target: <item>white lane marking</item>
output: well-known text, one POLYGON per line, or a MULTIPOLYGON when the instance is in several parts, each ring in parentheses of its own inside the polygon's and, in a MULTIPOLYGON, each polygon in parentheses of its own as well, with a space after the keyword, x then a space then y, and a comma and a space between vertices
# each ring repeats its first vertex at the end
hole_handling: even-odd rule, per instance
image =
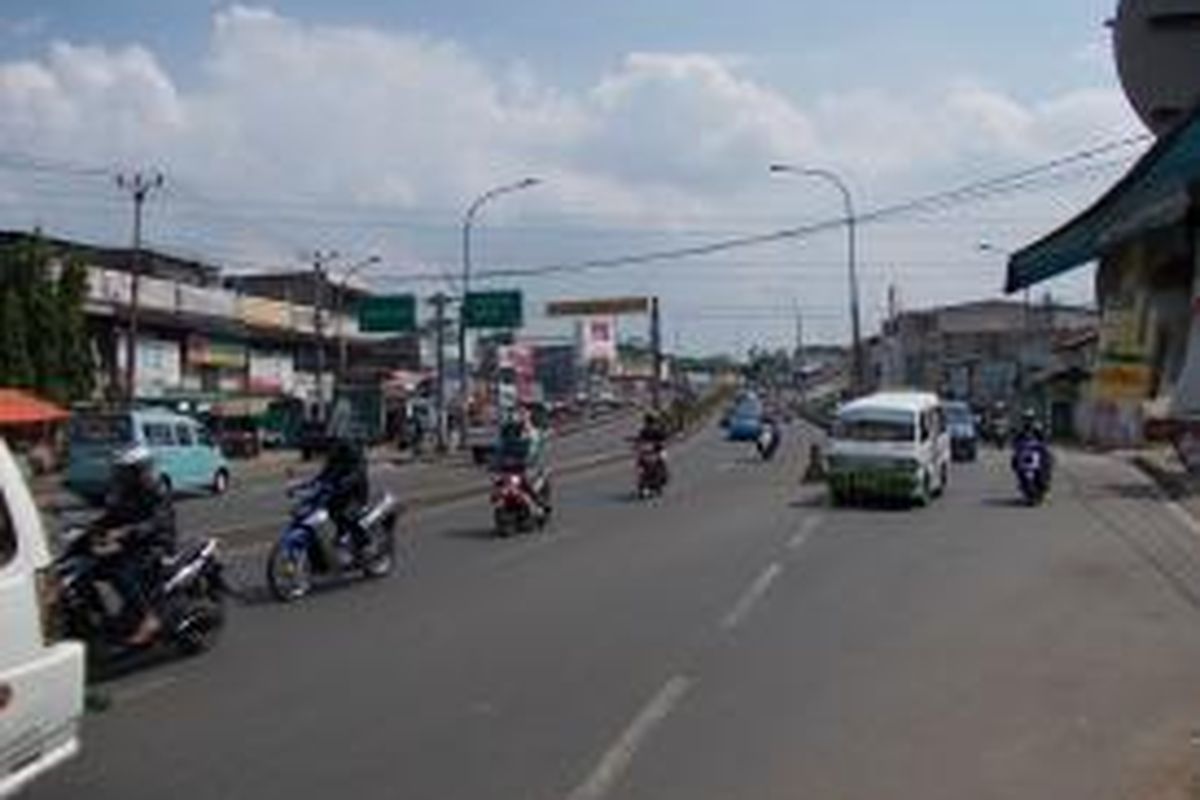
POLYGON ((663 722, 684 697, 692 685, 691 679, 685 676, 675 676, 667 682, 643 708, 604 755, 587 779, 567 796, 567 800, 601 800, 615 787, 627 771, 639 749, 655 728, 663 722))
POLYGON ((800 527, 788 542, 788 549, 797 550, 803 547, 818 527, 823 523, 824 519, 821 515, 815 515, 806 518, 802 523, 800 527))
POLYGON ((782 566, 777 562, 773 562, 763 571, 741 596, 731 610, 721 621, 721 627, 728 631, 737 628, 748 616, 755 606, 769 590, 772 585, 782 572, 782 566))

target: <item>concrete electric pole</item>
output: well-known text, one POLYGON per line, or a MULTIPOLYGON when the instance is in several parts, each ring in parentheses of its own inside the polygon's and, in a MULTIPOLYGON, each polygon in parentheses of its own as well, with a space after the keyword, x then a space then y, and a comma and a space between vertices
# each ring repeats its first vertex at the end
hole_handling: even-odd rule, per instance
POLYGON ((140 274, 142 270, 142 224, 144 203, 150 192, 162 186, 165 181, 161 173, 148 173, 136 172, 131 175, 120 174, 116 178, 117 186, 129 193, 134 205, 131 276, 125 351, 124 400, 131 406, 136 400, 137 356, 137 344, 139 325, 139 306, 140 274))

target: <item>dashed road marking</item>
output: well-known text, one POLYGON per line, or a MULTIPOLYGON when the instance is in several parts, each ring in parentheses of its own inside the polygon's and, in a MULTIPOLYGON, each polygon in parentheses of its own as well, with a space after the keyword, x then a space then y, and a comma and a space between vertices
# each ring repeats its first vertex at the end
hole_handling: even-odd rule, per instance
POLYGON ((789 540, 788 545, 789 549, 794 550, 798 550, 804 546, 818 527, 823 523, 824 517, 820 515, 806 517, 799 528, 789 540))
POLYGON ((721 627, 728 631, 735 629, 743 623, 755 606, 765 595, 782 572, 782 566, 777 562, 773 562, 763 571, 741 596, 730 611, 721 621, 721 627))
POLYGON ((602 800, 617 785, 628 770, 638 751, 653 731, 665 720, 693 686, 690 678, 680 675, 670 679, 641 710, 612 746, 606 752, 588 778, 567 796, 567 800, 602 800))

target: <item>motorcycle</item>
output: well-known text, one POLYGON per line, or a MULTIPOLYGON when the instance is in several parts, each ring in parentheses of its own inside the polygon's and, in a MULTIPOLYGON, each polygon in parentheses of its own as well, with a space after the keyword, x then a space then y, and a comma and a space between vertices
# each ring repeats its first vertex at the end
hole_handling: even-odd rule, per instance
MULTIPOLYGON (((86 528, 72 528, 63 533, 61 554, 55 561, 55 571, 58 579, 61 622, 65 636, 85 641, 89 655, 96 663, 105 663, 144 648, 134 648, 125 643, 140 620, 130 619, 104 574, 106 559, 113 558, 120 549, 112 537, 86 528)), ((187 541, 173 554, 164 556, 157 565, 155 580, 159 581, 155 610, 163 623, 160 632, 147 648, 159 644, 171 646, 182 655, 194 655, 210 649, 215 643, 225 619, 224 597, 227 592, 217 539, 187 541)))
POLYGON ((759 454, 764 461, 770 461, 775 455, 780 444, 780 433, 774 425, 764 425, 760 434, 756 442, 756 446, 759 454))
POLYGON ((640 500, 653 496, 661 496, 669 480, 669 474, 665 451, 661 445, 647 442, 639 442, 636 449, 637 459, 637 495, 640 500))
POLYGON ((1045 461, 1047 457, 1040 446, 1032 445, 1024 445, 1019 448, 1014 460, 1020 490, 1025 501, 1028 505, 1033 506, 1040 504, 1043 500, 1048 489, 1047 465, 1045 461))
POLYGON ((281 602, 291 602, 307 596, 312 590, 318 577, 332 577, 358 574, 367 579, 381 578, 393 572, 396 560, 395 531, 400 509, 391 493, 386 493, 362 511, 357 521, 365 535, 361 548, 356 548, 348 531, 339 530, 328 509, 329 489, 319 481, 294 487, 288 493, 296 499, 289 522, 269 554, 267 566, 267 582, 272 595, 281 602))
POLYGON ((494 527, 497 537, 506 538, 520 532, 544 528, 548 522, 550 514, 548 481, 542 481, 541 487, 531 487, 527 478, 526 468, 522 465, 507 465, 498 468, 494 477, 491 497, 494 527))

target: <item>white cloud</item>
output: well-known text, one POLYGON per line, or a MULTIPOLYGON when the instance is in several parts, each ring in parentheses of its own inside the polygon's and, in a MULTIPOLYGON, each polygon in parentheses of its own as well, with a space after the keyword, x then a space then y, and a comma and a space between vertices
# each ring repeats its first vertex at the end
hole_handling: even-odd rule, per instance
MULTIPOLYGON (((89 163, 130 165, 152 162, 166 171, 182 203, 188 191, 228 199, 225 214, 246 217, 238 227, 173 213, 168 220, 195 241, 209 235, 228 250, 241 242, 258 253, 273 234, 310 246, 359 233, 337 225, 349 214, 331 215, 328 231, 317 221, 269 233, 265 213, 245 205, 251 198, 279 203, 376 204, 411 210, 437 231, 388 233, 390 252, 447 262, 454 252, 458 210, 481 189, 530 173, 547 179, 543 188, 488 211, 496 222, 527 212, 571 222, 583 213, 661 227, 695 227, 698 214, 714 220, 705 227, 763 228, 791 221, 798 195, 804 194, 808 214, 830 214, 831 201, 819 192, 784 190, 765 173, 773 160, 829 165, 843 171, 870 202, 938 188, 952 177, 979 176, 1049 158, 1076 147, 1138 130, 1117 89, 1090 88, 1032 101, 967 80, 940 87, 915 87, 909 96, 865 89, 802 99, 744 75, 739 59, 704 53, 634 53, 584 91, 566 91, 525 63, 491 66, 457 43, 409 33, 310 24, 258 8, 236 6, 215 15, 209 52, 197 86, 182 87, 151 52, 140 46, 108 49, 55 42, 40 60, 0 63, 0 148, 89 163)), ((497 244, 511 262, 542 262, 636 249, 642 241, 580 237, 513 237, 497 244)), ((0 213, 15 223, 24 210, 77 230, 83 209, 55 204, 54 196, 31 186, 25 205, 0 204, 0 213)), ((22 187, 11 174, 0 173, 0 189, 19 194, 22 187)), ((905 243, 885 255, 903 262, 905 243)), ((684 294, 702 290, 679 282, 684 294)))

